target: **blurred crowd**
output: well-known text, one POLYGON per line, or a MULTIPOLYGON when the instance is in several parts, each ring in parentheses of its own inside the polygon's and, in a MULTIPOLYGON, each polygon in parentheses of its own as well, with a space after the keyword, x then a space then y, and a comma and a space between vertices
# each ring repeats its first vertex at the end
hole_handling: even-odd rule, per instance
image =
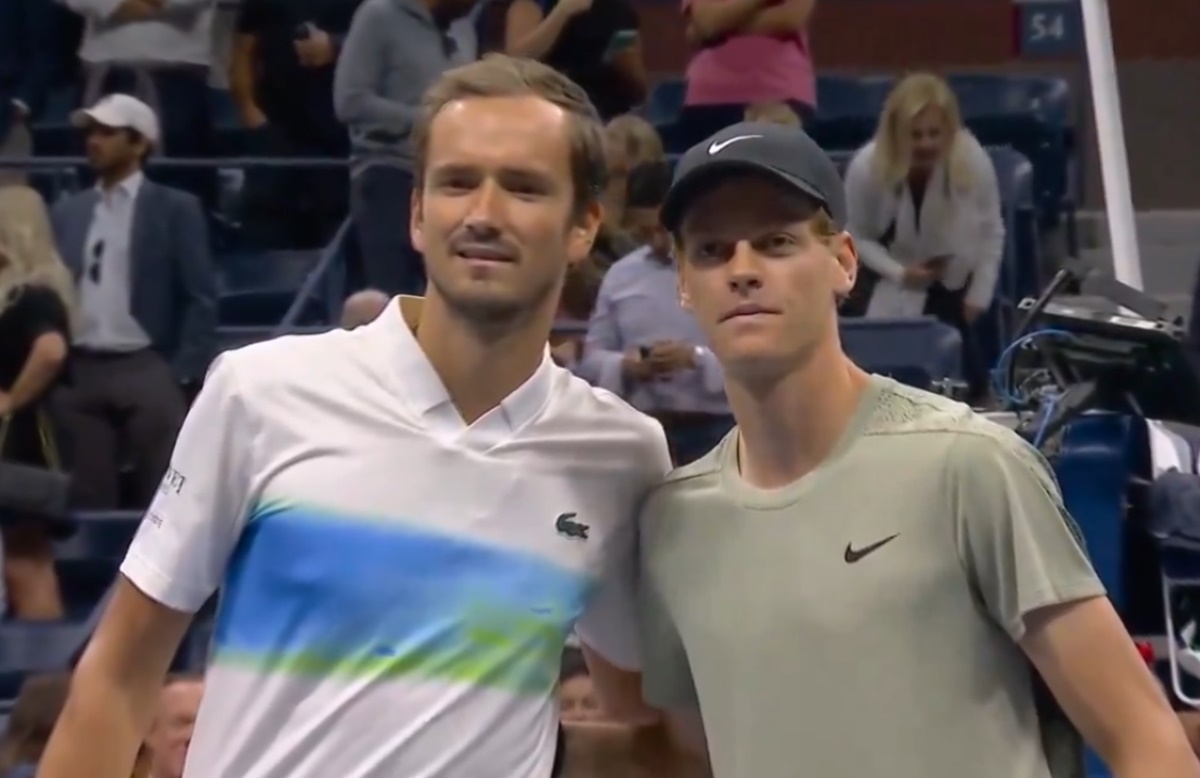
MULTIPOLYGON (((425 272, 408 235, 414 149, 429 140, 412 134, 423 91, 445 70, 493 51, 542 59, 583 85, 606 124, 608 175, 605 221, 590 260, 571 268, 562 294, 559 334, 551 345, 556 361, 663 422, 677 463, 688 462, 712 448, 732 424, 719 367, 678 295, 671 240, 657 221, 678 151, 734 118, 800 127, 817 114, 816 79, 806 30, 817 0, 684 0, 680 20, 694 46, 681 113, 669 136, 637 110, 650 92, 636 5, 618 0, 242 0, 227 59, 214 48, 215 0, 0 0, 0 426, 0 460, 42 474, 40 492, 20 496, 31 510, 3 514, 4 586, 9 615, 21 620, 59 620, 67 615, 54 565, 54 547, 77 529, 56 505, 76 511, 140 510, 180 475, 167 468, 174 437, 219 345, 222 234, 233 223, 237 248, 302 249, 326 246, 349 216, 351 290, 337 325, 353 327, 373 319, 394 294, 422 292, 425 272), (48 200, 42 176, 2 164, 45 152, 35 130, 60 96, 70 96, 69 129, 53 153, 85 157, 77 189, 48 200), (218 108, 210 88, 214 67, 227 70, 227 102, 239 120, 234 155, 293 162, 250 168, 229 187, 215 167, 152 164, 174 158, 202 160, 230 151, 215 131, 218 108)), ((960 331, 972 398, 986 400, 986 374, 971 330, 993 303, 1005 236, 996 172, 979 141, 965 128, 954 91, 938 75, 917 72, 895 82, 872 140, 854 154, 845 174, 851 226, 866 269, 844 313, 870 317, 934 316, 960 331)), ((47 676, 26 683, 0 750, 0 775, 35 761, 63 695, 64 678, 47 676)), ((146 739, 146 776, 178 777, 200 681, 179 677, 164 689, 162 716, 146 739)), ((581 662, 567 658, 561 687, 563 716, 584 719, 600 716, 581 662)))

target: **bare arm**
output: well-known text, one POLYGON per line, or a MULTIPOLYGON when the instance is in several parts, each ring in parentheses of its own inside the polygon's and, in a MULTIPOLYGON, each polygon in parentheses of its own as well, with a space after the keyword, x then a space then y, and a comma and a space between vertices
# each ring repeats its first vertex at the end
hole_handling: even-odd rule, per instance
POLYGON ((1182 727, 1157 682, 1138 653, 1110 602, 1102 596, 1042 609, 1028 616, 1026 633, 1020 644, 1066 713, 1117 778, 1200 778, 1200 765, 1182 727))
POLYGON ((119 575, 114 595, 74 674, 68 699, 38 767, 37 778, 126 778, 131 774, 136 756, 155 713, 164 678, 191 619, 191 614, 175 611, 150 599, 124 577, 119 575))
POLYGON ((764 8, 752 16, 746 24, 738 28, 737 33, 767 35, 786 37, 797 35, 806 27, 815 5, 815 0, 782 0, 784 1, 764 8))
POLYGON ((257 103, 254 87, 254 68, 257 55, 258 37, 252 34, 238 33, 234 39, 230 64, 229 77, 230 94, 237 108, 240 117, 244 125, 251 128, 260 126, 266 122, 265 116, 257 103))
POLYGON ((764 0, 698 0, 689 5, 687 19, 687 32, 689 39, 696 43, 706 43, 715 41, 737 31, 750 22, 754 15, 764 7, 764 0))
POLYGON ((504 53, 517 57, 540 59, 546 56, 557 42, 566 24, 571 17, 569 4, 558 3, 548 14, 544 15, 538 5, 530 0, 514 0, 507 10, 505 16, 504 53))

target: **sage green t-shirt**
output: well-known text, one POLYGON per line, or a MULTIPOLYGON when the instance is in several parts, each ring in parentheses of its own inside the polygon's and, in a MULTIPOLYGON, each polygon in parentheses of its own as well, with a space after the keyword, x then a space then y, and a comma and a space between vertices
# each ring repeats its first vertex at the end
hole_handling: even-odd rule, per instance
POLYGON ((705 458, 672 473, 647 501, 641 523, 643 663, 646 700, 667 710, 700 706, 716 778, 1049 778, 1047 755, 1055 752, 1034 701, 1032 668, 1019 646, 1028 614, 1046 606, 1104 595, 1048 467, 1037 452, 1012 433, 957 403, 874 376, 852 424, 825 464, 785 489, 766 491, 751 487, 738 476, 736 429, 705 458))

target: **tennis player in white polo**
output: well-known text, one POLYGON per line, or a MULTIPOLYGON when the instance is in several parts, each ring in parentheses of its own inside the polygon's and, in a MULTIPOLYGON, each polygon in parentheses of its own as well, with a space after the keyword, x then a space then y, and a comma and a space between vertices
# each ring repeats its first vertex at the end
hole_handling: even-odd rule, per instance
POLYGON ((280 338, 225 354, 217 361, 178 439, 172 466, 124 562, 112 603, 77 670, 69 700, 40 767, 40 778, 127 778, 166 671, 193 613, 219 588, 221 599, 204 698, 184 774, 189 778, 548 778, 554 761, 557 714, 554 692, 564 640, 574 628, 585 645, 607 702, 617 714, 642 715, 638 685, 631 579, 636 504, 669 467, 665 438, 658 424, 554 365, 545 347, 568 263, 586 258, 599 223, 604 164, 602 133, 594 110, 578 87, 542 64, 500 57, 452 70, 430 90, 414 139, 418 185, 411 216, 415 246, 425 254, 430 284, 427 297, 395 300, 376 321, 353 331, 280 338))

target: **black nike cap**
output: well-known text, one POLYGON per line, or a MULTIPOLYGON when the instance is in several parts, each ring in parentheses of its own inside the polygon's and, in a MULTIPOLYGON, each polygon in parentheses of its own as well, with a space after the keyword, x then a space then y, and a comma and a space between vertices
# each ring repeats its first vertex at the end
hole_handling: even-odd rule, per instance
POLYGON ((677 164, 672 184, 661 210, 661 222, 668 230, 675 233, 694 198, 724 176, 731 173, 746 172, 763 174, 820 202, 839 229, 846 229, 846 204, 843 183, 833 159, 800 128, 757 122, 744 122, 727 127, 685 152, 677 164))

